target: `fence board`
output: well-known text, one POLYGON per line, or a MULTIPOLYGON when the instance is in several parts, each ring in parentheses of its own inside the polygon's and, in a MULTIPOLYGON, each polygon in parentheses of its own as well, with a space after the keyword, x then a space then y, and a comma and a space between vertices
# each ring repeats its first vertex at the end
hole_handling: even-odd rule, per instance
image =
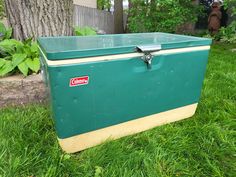
POLYGON ((108 34, 113 34, 114 32, 114 15, 111 13, 106 11, 102 11, 97 9, 86 7, 81 6, 77 5, 74 5, 74 26, 84 27, 87 26, 92 27, 98 30, 102 30, 106 32, 108 34))

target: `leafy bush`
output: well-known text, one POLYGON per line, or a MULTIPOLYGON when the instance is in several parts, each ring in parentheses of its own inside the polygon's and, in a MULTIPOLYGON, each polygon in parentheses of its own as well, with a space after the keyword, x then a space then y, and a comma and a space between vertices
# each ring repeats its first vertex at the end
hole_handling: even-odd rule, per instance
POLYGON ((110 11, 112 5, 111 4, 111 0, 97 0, 97 9, 102 10, 106 10, 110 11))
POLYGON ((80 36, 95 35, 97 34, 95 30, 89 27, 81 27, 83 28, 79 27, 74 27, 74 29, 75 35, 80 36))
POLYGON ((202 13, 203 8, 194 4, 192 0, 183 0, 179 1, 173 0, 135 0, 131 0, 132 4, 132 7, 129 11, 128 27, 129 31, 134 32, 153 32, 157 31, 166 32, 175 32, 179 26, 188 22, 197 22, 197 16, 202 13))
POLYGON ((219 41, 231 43, 236 43, 236 21, 232 22, 228 27, 222 27, 219 32, 219 34, 215 37, 217 38, 221 40, 219 41))
POLYGON ((33 72, 36 73, 39 71, 40 67, 39 55, 38 50, 37 43, 32 41, 32 39, 29 39, 23 42, 15 40, 16 39, 6 39, 0 42, 0 76, 3 76, 19 71, 24 74, 24 77, 33 72))
MULTIPOLYGON (((226 27, 222 27, 219 32, 216 36, 215 38, 223 42, 234 43, 236 43, 236 21, 234 20, 230 25, 226 27)), ((225 0, 224 3, 224 7, 229 9, 230 12, 231 10, 231 16, 236 16, 236 0, 225 0)))
POLYGON ((12 35, 12 28, 6 28, 4 24, 1 22, 0 23, 0 41, 1 41, 5 39, 10 39, 12 35))
POLYGON ((36 73, 39 71, 40 67, 39 56, 37 44, 36 42, 33 42, 31 38, 23 42, 15 40, 16 39, 10 39, 12 34, 12 28, 6 28, 3 23, 0 22, 0 76, 4 76, 15 72, 19 72, 19 71, 25 75, 26 76, 32 72, 36 73))

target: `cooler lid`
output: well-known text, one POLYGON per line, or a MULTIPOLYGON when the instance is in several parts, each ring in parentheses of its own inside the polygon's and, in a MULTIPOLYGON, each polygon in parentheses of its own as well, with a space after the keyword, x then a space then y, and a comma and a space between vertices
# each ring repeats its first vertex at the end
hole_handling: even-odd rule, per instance
POLYGON ((98 56, 119 54, 132 53, 137 51, 137 46, 160 46, 162 50, 169 49, 184 48, 198 46, 202 46, 211 45, 212 39, 173 34, 163 33, 132 33, 130 34, 101 35, 93 36, 73 36, 51 37, 42 37, 38 38, 38 42, 41 49, 44 53, 48 60, 57 60, 68 59, 89 57, 98 56))

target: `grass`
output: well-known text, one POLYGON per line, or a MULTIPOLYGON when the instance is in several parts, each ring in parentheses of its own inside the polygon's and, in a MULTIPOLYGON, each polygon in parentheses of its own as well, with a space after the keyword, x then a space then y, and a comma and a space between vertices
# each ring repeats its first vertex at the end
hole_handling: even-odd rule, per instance
POLYGON ((93 148, 71 155, 63 153, 58 145, 49 109, 46 105, 34 105, 16 108, 16 107, 3 109, 0 113, 0 176, 19 177, 33 176, 42 177, 40 176, 53 177, 60 176, 65 177, 69 176, 76 177, 98 176, 113 177, 145 177, 168 176, 191 176, 195 177, 200 176, 236 176, 236 111, 236 53, 231 52, 232 45, 219 44, 212 47, 205 81, 199 106, 195 115, 191 118, 186 120, 155 128, 151 130, 131 136, 125 137, 114 141, 108 142, 93 148))

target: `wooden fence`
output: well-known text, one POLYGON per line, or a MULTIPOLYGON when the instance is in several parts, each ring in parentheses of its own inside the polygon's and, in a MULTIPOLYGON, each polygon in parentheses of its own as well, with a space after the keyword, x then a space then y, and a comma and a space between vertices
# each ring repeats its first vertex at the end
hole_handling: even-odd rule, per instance
POLYGON ((106 34, 110 34, 114 33, 114 15, 111 13, 106 11, 102 11, 97 9, 86 7, 81 6, 77 5, 74 5, 74 26, 78 26, 83 27, 87 26, 95 28, 95 29, 104 31, 106 34))

